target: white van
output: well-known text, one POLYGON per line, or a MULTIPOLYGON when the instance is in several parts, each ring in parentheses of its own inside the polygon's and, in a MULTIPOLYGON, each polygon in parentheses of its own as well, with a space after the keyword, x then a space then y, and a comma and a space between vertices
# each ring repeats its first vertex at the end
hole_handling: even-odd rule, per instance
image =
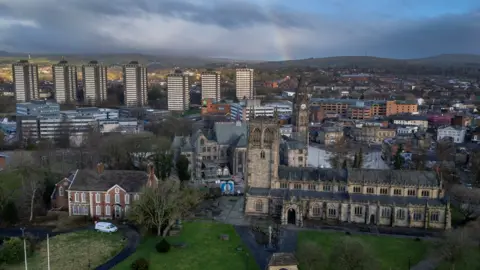
POLYGON ((118 228, 114 225, 112 223, 106 222, 96 222, 95 225, 95 230, 101 232, 109 232, 109 233, 118 231, 118 228))

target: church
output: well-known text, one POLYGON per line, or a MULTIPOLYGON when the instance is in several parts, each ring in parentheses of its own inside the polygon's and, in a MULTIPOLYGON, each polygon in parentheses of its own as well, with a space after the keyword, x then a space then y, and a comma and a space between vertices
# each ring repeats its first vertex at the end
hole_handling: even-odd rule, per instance
MULTIPOLYGON (((278 120, 274 118, 259 117, 250 120, 248 127, 248 138, 246 154, 246 172, 245 215, 253 217, 274 217, 280 219, 282 225, 291 224, 302 227, 309 222, 319 222, 331 224, 350 223, 397 227, 433 229, 451 229, 450 203, 444 199, 444 191, 441 176, 434 171, 386 170, 368 169, 346 169, 316 168, 301 166, 286 166, 280 164, 280 145, 281 141, 278 120)), ((292 122, 297 133, 299 141, 308 146, 308 95, 296 95, 292 122)))

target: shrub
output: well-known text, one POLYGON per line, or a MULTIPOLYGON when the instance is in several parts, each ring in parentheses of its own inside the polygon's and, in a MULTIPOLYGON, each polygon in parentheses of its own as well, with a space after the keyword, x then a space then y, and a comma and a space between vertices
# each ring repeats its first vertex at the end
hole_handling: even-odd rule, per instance
POLYGON ((156 248, 157 252, 162 253, 166 253, 170 251, 171 246, 166 239, 162 239, 159 243, 156 244, 156 248))
POLYGON ((149 262, 144 258, 140 258, 136 260, 131 264, 131 269, 134 270, 148 270, 149 266, 149 262))
MULTIPOLYGON (((4 241, 3 245, 0 250, 0 261, 4 263, 10 264, 14 264, 23 261, 24 257, 23 241, 21 238, 15 237, 4 241)), ((29 249, 28 245, 27 244, 27 249, 29 249)))

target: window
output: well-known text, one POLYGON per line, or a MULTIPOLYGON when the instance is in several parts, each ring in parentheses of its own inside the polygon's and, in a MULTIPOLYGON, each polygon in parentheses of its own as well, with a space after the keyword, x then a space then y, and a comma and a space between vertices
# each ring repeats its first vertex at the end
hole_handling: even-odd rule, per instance
POLYGON ((82 193, 81 194, 81 200, 82 202, 86 202, 86 193, 84 192, 82 193))
POLYGON ((264 130, 264 146, 267 147, 271 147, 273 143, 274 139, 274 131, 268 128, 264 130))
POLYGON ((294 189, 301 189, 302 187, 302 185, 298 183, 295 183, 294 185, 294 189))
POLYGON ((252 132, 250 137, 252 141, 252 147, 260 148, 261 144, 261 133, 260 129, 256 128, 252 130, 252 132))
POLYGON ((391 213, 391 209, 389 208, 382 208, 381 215, 382 218, 390 218, 391 213))
POLYGON ((255 203, 255 211, 259 212, 263 212, 263 202, 261 200, 257 200, 255 203))
POLYGON ((282 182, 280 184, 280 188, 284 189, 288 188, 288 183, 282 182))
POLYGON ((125 206, 125 210, 124 210, 126 214, 128 212, 130 207, 127 205, 125 206))
POLYGON ((361 188, 359 187, 353 187, 353 192, 356 193, 360 193, 361 192, 361 188))
POLYGON ((328 216, 331 217, 336 217, 336 209, 331 208, 329 209, 328 210, 328 216))
POLYGON ((204 139, 201 139, 200 141, 200 145, 202 145, 203 146, 205 142, 204 139))
POLYGON ((329 185, 324 185, 323 187, 323 191, 331 191, 331 186, 329 185))
POLYGON ((429 197, 430 196, 430 192, 429 191, 425 191, 425 190, 421 192, 421 196, 424 197, 429 197))
POLYGON ((321 214, 321 209, 319 205, 317 204, 315 204, 312 209, 312 215, 315 216, 320 216, 321 214))
POLYGON ((362 216, 363 214, 363 207, 360 207, 358 206, 354 208, 354 212, 356 216, 362 216))
POLYGON ((203 147, 202 150, 202 152, 206 152, 206 147, 203 147))
POLYGON ((421 212, 417 211, 416 210, 413 214, 413 219, 416 221, 421 221, 423 216, 421 212))
POLYGON ((135 200, 139 200, 139 195, 137 194, 134 195, 134 200, 137 201, 135 200))
POLYGON ((96 203, 100 203, 101 201, 100 194, 98 193, 96 193, 95 198, 96 203))
POLYGON ((110 203, 110 194, 106 194, 105 197, 105 203, 110 203))
POLYGON ((125 194, 125 199, 124 197, 125 203, 125 204, 129 204, 130 202, 130 195, 129 194, 125 194))
POLYGON ((207 152, 211 152, 211 147, 207 147, 207 152))
POLYGON ((401 209, 398 209, 396 212, 396 219, 401 220, 405 220, 405 210, 401 209))
POLYGON ((431 213, 430 217, 430 221, 435 222, 439 222, 439 218, 440 214, 438 211, 435 211, 431 213))
POLYGON ((263 151, 261 151, 260 156, 261 159, 265 159, 265 152, 263 151))
POLYGON ((118 194, 119 192, 119 188, 117 188, 119 187, 115 188, 115 193, 118 194))
POLYGON ((380 194, 383 195, 388 195, 388 188, 381 188, 380 190, 380 194))
POLYGON ((344 186, 339 186, 338 189, 339 192, 345 192, 346 191, 346 187, 344 186))
POLYGON ((98 204, 96 207, 96 216, 101 216, 101 208, 98 204))
POLYGON ((115 203, 118 204, 120 203, 120 194, 115 194, 115 203))
POLYGON ((105 214, 106 216, 110 216, 111 214, 111 209, 109 205, 106 205, 105 208, 105 214))
POLYGON ((308 190, 316 190, 316 186, 313 184, 309 184, 308 186, 308 190))
POLYGON ((80 194, 76 193, 74 195, 74 200, 75 202, 79 202, 79 195, 80 194))
POLYGON ((299 162, 303 162, 303 157, 301 156, 297 158, 299 159, 298 160, 299 162))
POLYGON ((394 189, 394 195, 402 195, 401 189, 394 189))
POLYGON ((366 189, 368 190, 366 190, 368 194, 374 194, 374 188, 370 188, 372 187, 368 188, 366 189))
POLYGON ((416 191, 411 189, 410 188, 407 192, 408 196, 416 196, 416 191))
POLYGON ((72 209, 73 215, 78 215, 78 207, 79 206, 75 205, 71 207, 73 208, 72 209))
POLYGON ((61 186, 60 185, 58 190, 59 196, 64 196, 64 188, 61 186))

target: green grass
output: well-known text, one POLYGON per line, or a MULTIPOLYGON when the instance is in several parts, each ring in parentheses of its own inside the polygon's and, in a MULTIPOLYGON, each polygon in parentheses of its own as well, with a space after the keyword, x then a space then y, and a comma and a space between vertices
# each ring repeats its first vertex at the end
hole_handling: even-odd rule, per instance
MULTIPOLYGON (((304 231, 299 233, 298 245, 300 246, 302 242, 306 242, 313 241, 324 252, 327 259, 330 258, 331 251, 335 244, 343 237, 351 237, 360 238, 371 250, 378 261, 381 269, 390 270, 400 270, 407 269, 409 258, 412 267, 426 256, 431 243, 424 241, 416 241, 410 238, 400 238, 384 236, 360 235, 354 235, 348 236, 343 233, 328 232, 304 231)), ((301 264, 302 259, 298 258, 301 264)))
MULTIPOLYGON (((52 270, 61 269, 93 269, 97 266, 101 265, 120 252, 126 243, 122 240, 123 236, 119 233, 108 234, 89 230, 65 234, 60 235, 50 238, 50 264, 52 270), (87 268, 90 260, 91 268, 87 268)), ((28 269, 47 269, 47 247, 46 240, 38 244, 37 249, 34 253, 28 260, 28 269)), ((25 269, 23 262, 22 263, 13 265, 7 265, 5 269, 14 270, 21 270, 25 269)))
POLYGON ((231 225, 208 222, 194 222, 190 223, 185 223, 181 233, 177 236, 167 238, 170 243, 186 243, 187 246, 183 248, 172 248, 167 254, 160 254, 155 250, 155 246, 161 239, 161 237, 149 237, 143 240, 135 253, 115 268, 117 270, 129 270, 132 262, 139 258, 144 258, 148 260, 150 264, 150 270, 202 270, 206 269, 213 270, 242 270, 246 269, 253 270, 259 270, 252 256, 246 256, 246 249, 241 240, 231 225), (228 241, 223 241, 218 237, 222 234, 226 234, 230 236, 228 241), (244 251, 236 251, 237 246, 242 246, 244 251))

